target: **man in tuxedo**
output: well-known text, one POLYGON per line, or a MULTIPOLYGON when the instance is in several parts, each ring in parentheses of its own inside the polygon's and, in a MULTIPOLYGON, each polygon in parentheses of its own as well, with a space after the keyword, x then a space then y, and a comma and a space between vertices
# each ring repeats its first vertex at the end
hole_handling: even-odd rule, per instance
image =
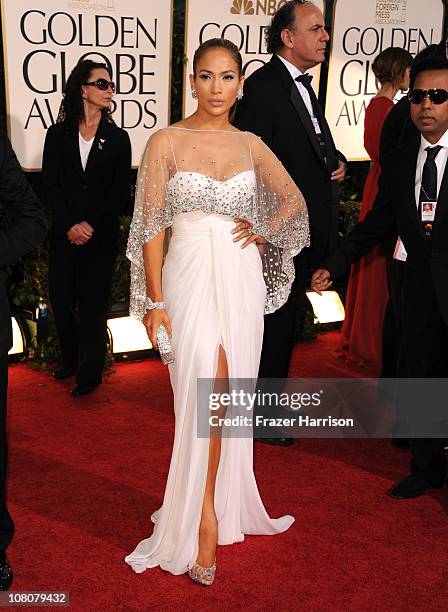
MULTIPOLYGON (((399 354, 402 322, 401 317, 401 297, 406 263, 393 258, 398 233, 394 232, 383 246, 387 268, 388 288, 390 297, 384 318, 382 344, 382 368, 381 375, 382 381, 381 388, 391 400, 393 398, 395 385, 391 388, 389 384, 390 380, 400 375, 399 354)), ((380 155, 381 160, 391 151, 408 140, 418 138, 418 130, 410 118, 410 103, 408 97, 404 96, 397 103, 386 117, 381 134, 380 155)), ((434 58, 446 58, 446 44, 444 40, 437 44, 429 45, 416 56, 411 67, 410 82, 410 89, 414 87, 415 80, 420 70, 420 66, 434 58)), ((400 448, 409 448, 408 439, 394 437, 391 443, 400 448)))
MULTIPOLYGON (((305 292, 312 268, 317 266, 322 258, 337 242, 339 217, 339 193, 338 184, 345 176, 346 160, 336 149, 325 117, 311 85, 311 76, 305 72, 323 62, 329 36, 325 29, 322 12, 311 2, 292 0, 282 5, 273 17, 266 35, 268 52, 273 54, 270 61, 247 78, 244 85, 244 97, 236 112, 235 123, 237 127, 258 134, 281 161, 306 199, 310 222, 311 246, 303 251, 295 258, 296 278, 288 301, 281 309, 265 317, 265 329, 259 374, 259 378, 287 378, 294 342, 294 333, 299 317, 303 317, 305 305, 305 292)), ((263 440, 274 444, 287 445, 293 442, 292 438, 283 436, 263 440)))
MULTIPOLYGON (((380 150, 380 158, 382 158, 396 147, 415 135, 417 129, 410 118, 410 103, 408 97, 404 96, 395 105, 385 119, 381 135, 380 150)), ((430 45, 421 51, 414 59, 410 75, 410 88, 412 89, 421 66, 429 60, 447 57, 447 42, 443 40, 439 43, 430 45)))
MULTIPOLYGON (((446 165, 448 154, 448 61, 444 57, 429 59, 420 69, 409 95, 411 119, 417 130, 416 136, 391 152, 383 158, 378 196, 371 211, 340 244, 313 275, 312 288, 318 292, 324 290, 354 262, 364 256, 396 226, 407 253, 402 302, 402 332, 400 365, 401 375, 410 378, 446 379, 448 372, 448 172, 446 165), (430 202, 436 213, 429 221, 424 213, 424 202, 430 202)), ((411 473, 388 492, 393 498, 406 499, 420 496, 429 488, 443 486, 446 473, 444 446, 446 432, 442 431, 439 438, 414 438, 409 441, 412 455, 411 473)), ((410 414, 410 422, 424 421, 426 411, 434 410, 433 402, 426 397, 418 412, 411 413, 415 408, 413 398, 408 396, 406 405, 400 406, 410 414)), ((422 389, 431 391, 431 386, 420 383, 415 392, 422 398, 422 389)))
MULTIPOLYGON (((14 264, 18 258, 32 250, 46 235, 46 219, 35 194, 29 186, 5 133, 0 133, 0 210, 5 221, 0 226, 0 271, 7 266, 14 264)), ((4 282, 0 273, 0 591, 7 591, 11 585, 13 577, 12 570, 6 557, 6 549, 12 538, 14 526, 6 505, 7 442, 6 433, 7 386, 8 380, 8 352, 12 345, 11 316, 4 282)))

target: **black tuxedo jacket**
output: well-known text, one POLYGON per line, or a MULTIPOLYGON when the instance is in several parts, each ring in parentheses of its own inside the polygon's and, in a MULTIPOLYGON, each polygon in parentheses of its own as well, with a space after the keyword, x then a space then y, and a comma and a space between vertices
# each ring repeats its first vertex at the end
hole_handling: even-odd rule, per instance
POLYGON ((4 281, 1 274, 2 268, 13 264, 22 256, 29 252, 43 240, 47 231, 47 224, 46 219, 37 197, 29 185, 25 176, 22 171, 6 134, 0 132, 0 208, 3 218, 0 227, 0 355, 6 355, 12 344, 11 316, 4 281))
POLYGON ((345 159, 336 149, 327 123, 324 118, 322 128, 327 143, 328 163, 326 164, 309 114, 295 83, 286 67, 278 57, 274 55, 269 62, 249 76, 245 82, 243 99, 238 105, 234 123, 240 129, 255 133, 267 144, 280 160, 305 197, 309 212, 311 240, 310 250, 313 262, 318 263, 324 254, 337 243, 339 221, 338 216, 339 194, 338 183, 330 181, 330 175, 338 166, 340 158, 345 159))
POLYGON ((52 233, 54 237, 66 239, 67 231, 78 222, 87 221, 95 230, 94 237, 102 234, 115 240, 115 230, 118 225, 118 218, 130 194, 131 145, 127 132, 117 126, 110 120, 103 118, 100 122, 89 156, 85 171, 82 166, 79 149, 79 131, 77 126, 71 126, 64 123, 52 125, 48 130, 45 141, 43 160, 43 172, 46 197, 53 213, 52 233))
POLYGON ((407 96, 403 96, 391 110, 387 116, 384 123, 381 134, 380 149, 380 160, 395 148, 405 142, 417 138, 419 134, 417 129, 410 119, 410 103, 407 96))
POLYGON ((342 274, 350 264, 364 256, 396 225, 400 236, 408 254, 405 270, 403 305, 406 329, 420 328, 423 321, 427 320, 434 293, 444 322, 448 325, 448 163, 441 184, 432 235, 429 241, 425 236, 418 212, 415 194, 415 177, 420 138, 420 133, 384 157, 379 185, 379 191, 373 207, 364 220, 356 225, 353 231, 342 240, 338 248, 322 263, 322 267, 330 271, 332 277, 336 278, 342 274))

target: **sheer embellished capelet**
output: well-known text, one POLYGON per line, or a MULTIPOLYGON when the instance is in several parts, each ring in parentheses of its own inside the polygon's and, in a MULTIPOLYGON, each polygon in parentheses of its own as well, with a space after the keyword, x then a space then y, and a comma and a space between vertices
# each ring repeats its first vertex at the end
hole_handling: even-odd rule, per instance
POLYGON ((142 320, 145 311, 146 283, 143 258, 143 245, 171 225, 176 214, 194 211, 224 215, 247 220, 253 224, 253 231, 266 239, 268 244, 257 244, 262 259, 264 280, 267 288, 265 313, 272 313, 283 305, 288 298, 294 278, 293 257, 309 244, 309 227, 307 207, 302 194, 275 155, 258 137, 249 132, 189 129, 177 127, 171 127, 157 131, 149 138, 138 173, 133 217, 127 248, 127 256, 131 262, 131 286, 130 315, 142 320))

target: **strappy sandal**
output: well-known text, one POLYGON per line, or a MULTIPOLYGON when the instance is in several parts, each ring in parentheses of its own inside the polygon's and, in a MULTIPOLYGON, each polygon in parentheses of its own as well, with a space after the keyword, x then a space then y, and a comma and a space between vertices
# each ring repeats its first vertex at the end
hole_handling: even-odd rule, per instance
POLYGON ((189 568, 188 572, 191 579, 203 585, 207 586, 211 586, 215 580, 216 572, 216 560, 211 567, 207 568, 202 566, 195 562, 191 568, 189 568))

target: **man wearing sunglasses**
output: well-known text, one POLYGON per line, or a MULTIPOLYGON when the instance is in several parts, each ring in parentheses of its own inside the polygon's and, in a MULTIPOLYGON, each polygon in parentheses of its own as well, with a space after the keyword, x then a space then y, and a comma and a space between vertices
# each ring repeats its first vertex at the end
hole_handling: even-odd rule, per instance
MULTIPOLYGON (((389 301, 383 324, 381 386, 382 390, 392 399, 394 398, 394 385, 390 386, 391 380, 400 375, 399 350, 401 339, 402 322, 401 315, 401 298, 406 262, 394 258, 394 253, 397 241, 396 231, 382 247, 386 260, 389 295, 389 301)), ((410 117, 410 102, 407 95, 400 99, 387 116, 382 129, 380 147, 380 163, 388 153, 408 140, 414 138, 418 138, 418 131, 410 117)), ((446 56, 446 43, 443 39, 439 44, 432 44, 422 50, 415 58, 411 67, 410 82, 410 89, 414 88, 415 79, 420 71, 420 66, 435 58, 443 60, 446 56)), ((409 448, 409 442, 406 438, 392 438, 393 445, 400 448, 409 448)))
POLYGON ((448 60, 440 57, 430 59, 422 65, 409 95, 411 119, 418 131, 414 137, 393 151, 383 159, 378 195, 373 208, 369 213, 340 244, 313 275, 312 288, 319 293, 331 286, 332 280, 344 273, 350 264, 364 256, 396 226, 407 253, 402 305, 403 329, 400 361, 407 384, 399 384, 399 403, 407 418, 406 431, 412 433, 410 443, 412 456, 411 473, 389 491, 389 495, 397 499, 407 499, 421 496, 428 488, 442 488, 446 477, 445 440, 448 436, 446 400, 441 399, 448 373, 448 170, 446 166, 448 154, 448 60), (430 219, 426 213, 430 207, 433 212, 430 219))
MULTIPOLYGON (((380 157, 381 159, 396 147, 415 135, 416 129, 410 118, 410 103, 408 97, 406 95, 398 101, 385 120, 381 136, 380 151, 380 157)), ((413 89, 416 77, 420 71, 420 65, 425 63, 434 59, 442 59, 447 57, 447 52, 446 41, 444 40, 437 44, 431 44, 420 52, 415 58, 411 68, 410 81, 410 88, 413 89)))

